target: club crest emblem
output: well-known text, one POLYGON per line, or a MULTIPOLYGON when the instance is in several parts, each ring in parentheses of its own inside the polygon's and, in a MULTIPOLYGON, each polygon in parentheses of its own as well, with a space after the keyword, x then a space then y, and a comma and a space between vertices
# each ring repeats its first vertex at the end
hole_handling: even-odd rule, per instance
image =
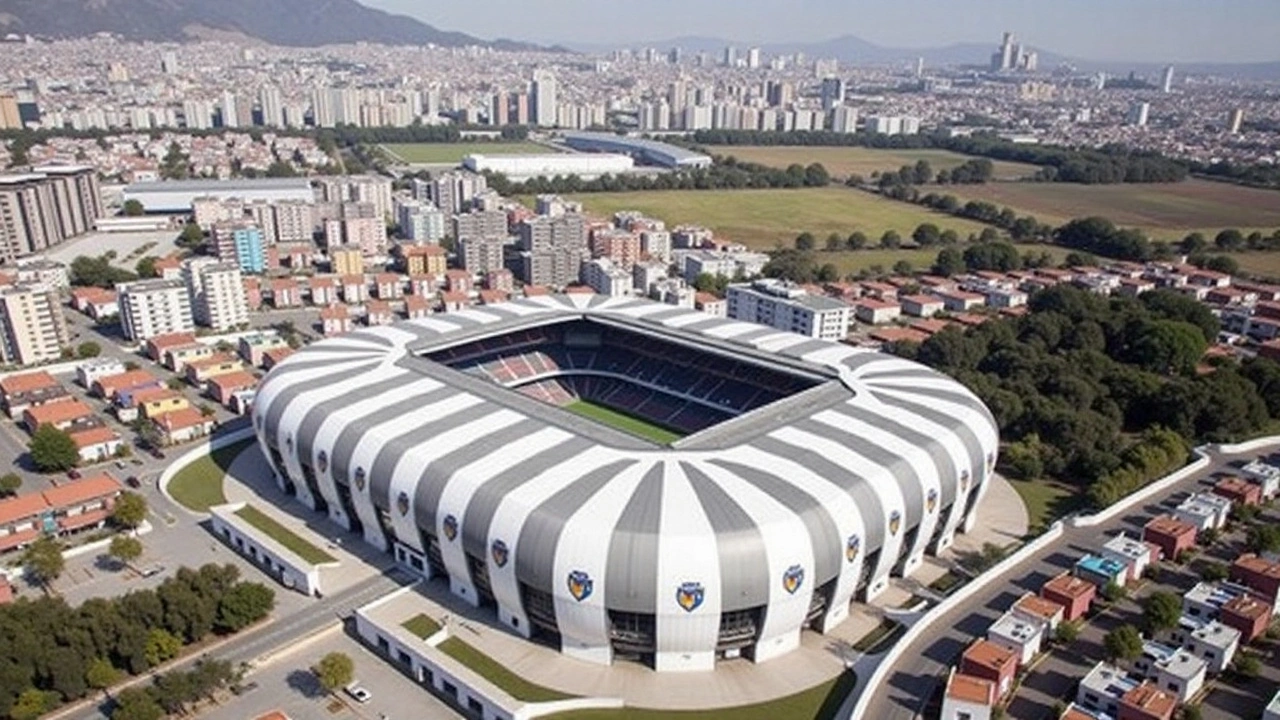
POLYGON ((937 505, 938 495, 937 490, 932 488, 927 492, 926 505, 928 512, 932 513, 935 509, 937 505))
POLYGON ((328 466, 328 460, 327 453, 322 449, 317 455, 316 464, 316 468, 320 474, 327 472, 328 466))
POLYGON ((804 578, 804 570, 802 566, 798 565, 793 565, 784 572, 782 580, 784 589, 791 594, 795 594, 802 585, 804 578))
POLYGON ((676 589, 676 600, 680 607, 687 612, 691 612, 695 610, 703 603, 705 596, 705 591, 702 583, 692 582, 684 582, 676 589))
POLYGON ((458 523, 456 517, 449 513, 443 520, 443 532, 445 536, 449 541, 453 541, 456 538, 458 530, 458 523))
POLYGON ((497 567, 502 568, 507 564, 509 556, 509 551, 507 545, 501 539, 495 539, 491 546, 491 555, 493 560, 497 567))
POLYGON ((592 594, 593 588, 593 581, 587 573, 578 570, 574 570, 569 573, 567 580, 568 588, 571 595, 576 601, 581 602, 585 600, 592 594))
POLYGON ((900 529, 902 517, 900 511, 895 510, 890 514, 889 527, 891 535, 896 535, 900 529))
POLYGON ((407 515, 410 505, 409 497, 406 492, 401 492, 397 499, 397 508, 402 516, 407 515))
POLYGON ((854 562, 860 551, 860 537, 856 534, 850 536, 847 541, 845 554, 848 562, 854 562))
POLYGON ((365 471, 362 467, 358 467, 354 474, 355 483, 357 490, 363 492, 366 484, 366 475, 365 471))

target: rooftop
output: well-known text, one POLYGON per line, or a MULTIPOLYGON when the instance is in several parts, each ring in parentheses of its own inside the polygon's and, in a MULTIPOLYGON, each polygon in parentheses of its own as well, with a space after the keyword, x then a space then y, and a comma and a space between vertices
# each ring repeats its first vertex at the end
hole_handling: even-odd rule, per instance
POLYGON ((60 384, 51 374, 45 371, 39 371, 17 375, 13 375, 0 379, 0 388, 5 394, 10 396, 43 388, 54 387, 60 384))
POLYGON ((1044 583, 1043 589, 1048 590, 1060 595, 1074 598, 1095 593, 1097 588, 1091 583, 1066 573, 1062 574, 1044 583))
POLYGON ((1161 534, 1179 536, 1188 533, 1194 534, 1197 531, 1195 526, 1177 519, 1172 516, 1166 515, 1155 518, 1148 522, 1144 529, 1161 534))
POLYGON ((992 681, 967 675, 952 671, 946 690, 947 697, 967 702, 988 705, 993 704, 996 696, 996 686, 992 681))
POLYGON ((1084 571, 1108 577, 1114 577, 1124 573, 1127 567, 1124 563, 1114 559, 1093 555, 1086 555, 1076 562, 1075 567, 1084 571))
POLYGON ((964 651, 963 658, 967 661, 995 671, 1000 672, 1010 664, 1016 662, 1016 656, 1013 651, 986 640, 978 640, 964 651))
POLYGON ((1167 717, 1173 711, 1177 704, 1177 698, 1168 694, 1151 683, 1145 682, 1124 695, 1121 701, 1124 705, 1141 709, 1149 714, 1160 717, 1167 717))

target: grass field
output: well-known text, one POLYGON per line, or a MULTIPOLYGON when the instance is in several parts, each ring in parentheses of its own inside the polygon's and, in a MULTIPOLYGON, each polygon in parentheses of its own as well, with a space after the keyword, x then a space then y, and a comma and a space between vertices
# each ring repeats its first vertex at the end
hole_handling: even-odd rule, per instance
POLYGON ((390 155, 408 163, 434 164, 449 163, 460 163, 464 156, 472 154, 493 155, 534 154, 543 154, 556 152, 550 148, 533 143, 525 142, 472 142, 468 143, 427 143, 385 144, 380 147, 390 155))
POLYGON ((855 686, 857 681, 856 674, 845 672, 838 677, 809 689, 795 694, 764 703, 711 710, 688 711, 652 710, 633 708, 625 708, 618 710, 590 710, 574 711, 547 716, 554 720, 660 720, 671 718, 678 720, 782 720, 829 720, 835 717, 840 705, 855 686))
MULTIPOLYGON (((708 149, 716 154, 775 167, 785 167, 795 163, 806 165, 816 162, 821 163, 834 177, 843 178, 856 173, 868 178, 875 171, 895 171, 905 165, 913 165, 920 160, 928 161, 935 171, 954 168, 972 157, 940 149, 879 149, 856 147, 762 146, 712 146, 708 149)), ((1033 176, 1039 168, 1029 164, 992 160, 995 179, 1016 179, 1033 176)))
POLYGON ((645 420, 586 400, 578 400, 570 404, 563 406, 565 410, 662 445, 669 444, 684 436, 645 420))
POLYGON ((219 449, 187 465, 172 478, 167 489, 174 499, 188 509, 197 512, 207 512, 210 507, 227 503, 222 487, 222 482, 227 469, 238 455, 256 441, 249 439, 219 449))
POLYGON ((246 505, 234 513, 247 523, 293 552, 305 561, 315 565, 334 562, 335 558, 290 530, 272 518, 251 505, 246 505))
POLYGON ((441 627, 438 622, 424 614, 419 614, 402 623, 402 627, 416 636, 424 640, 440 631, 441 627))
POLYGON ((665 221, 669 227, 681 224, 701 225, 713 229, 720 239, 741 243, 759 250, 773 249, 780 243, 789 248, 797 235, 806 231, 813 233, 821 244, 832 231, 845 238, 856 229, 866 233, 874 242, 887 230, 895 230, 907 239, 920 223, 930 222, 942 229, 953 229, 963 237, 982 231, 985 225, 931 211, 922 207, 839 186, 821 188, 744 190, 660 191, 582 194, 574 197, 590 212, 609 216, 620 210, 637 210, 665 221))
POLYGON ((1055 520, 1084 506, 1084 496, 1078 489, 1045 479, 1030 481, 1009 479, 1009 481, 1021 498, 1028 511, 1029 528, 1034 532, 1039 532, 1044 530, 1055 520))
POLYGON ((985 185, 955 186, 944 189, 962 200, 985 200, 1000 206, 1008 206, 1023 214, 1033 215, 1042 222, 1059 225, 1073 218, 1095 215, 1107 217, 1120 226, 1142 228, 1155 238, 1177 241, 1190 231, 1206 232, 1210 237, 1225 227, 1266 230, 1267 234, 1280 226, 1280 192, 1199 180, 1190 180, 1179 183, 1100 185, 1083 185, 1064 183, 990 183, 985 185))
POLYGON ((438 649, 485 678, 514 698, 526 702, 547 702, 569 699, 575 696, 559 692, 530 682, 520 677, 464 641, 456 637, 451 637, 438 644, 438 649))

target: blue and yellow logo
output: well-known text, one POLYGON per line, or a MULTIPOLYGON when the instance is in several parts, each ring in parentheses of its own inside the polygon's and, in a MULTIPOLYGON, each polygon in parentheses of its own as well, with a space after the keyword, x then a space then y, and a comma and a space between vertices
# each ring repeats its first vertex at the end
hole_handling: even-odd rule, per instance
POLYGON ((937 505, 938 498, 938 494, 937 490, 932 488, 927 492, 926 504, 928 512, 933 513, 937 505))
POLYGON ((900 529, 902 517, 900 512, 896 510, 891 512, 889 523, 889 530, 892 535, 896 535, 900 529))
POLYGON ((860 551, 860 537, 856 534, 850 536, 847 540, 845 553, 847 561, 851 563, 855 561, 860 551))
MULTIPOLYGON (((407 515, 410 507, 410 500, 408 494, 405 492, 400 492, 397 498, 397 508, 402 516, 407 515)), ((361 476, 357 475, 358 482, 361 476)))
POLYGON ((569 573, 567 580, 568 588, 571 595, 576 601, 581 602, 587 599, 593 593, 593 581, 587 573, 579 570, 574 570, 569 573))
POLYGON ((502 568, 507 564, 509 557, 509 551, 507 545, 501 539, 495 539, 491 546, 491 555, 493 560, 497 567, 502 568))
POLYGON ((458 530, 458 522, 455 516, 450 514, 443 519, 443 532, 446 538, 450 541, 455 540, 458 530))
POLYGON ((705 591, 702 583, 692 582, 684 582, 676 589, 676 600, 680 607, 687 612, 691 612, 697 609, 703 602, 705 598, 705 591))
POLYGON ((782 580, 784 589, 791 594, 795 594, 799 589, 803 582, 805 573, 803 567, 799 565, 793 565, 784 572, 782 580))

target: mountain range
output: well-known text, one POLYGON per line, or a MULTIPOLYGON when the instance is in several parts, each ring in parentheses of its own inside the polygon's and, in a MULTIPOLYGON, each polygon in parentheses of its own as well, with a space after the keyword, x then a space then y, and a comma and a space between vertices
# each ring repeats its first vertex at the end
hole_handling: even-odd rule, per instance
POLYGON ((305 46, 365 42, 395 45, 487 46, 502 50, 525 50, 546 49, 532 44, 503 39, 487 41, 462 33, 441 30, 413 18, 370 8, 353 0, 0 0, 0 34, 22 34, 52 38, 80 37, 106 32, 131 40, 172 41, 216 37, 241 37, 281 46, 305 46))
MULTIPOLYGON (((986 67, 992 53, 997 50, 997 43, 960 43, 928 48, 898 48, 882 46, 852 35, 845 35, 827 40, 807 42, 751 43, 707 36, 684 36, 664 40, 618 44, 564 43, 570 50, 586 53, 604 53, 624 47, 637 48, 652 47, 664 50, 679 46, 685 53, 708 52, 717 62, 726 46, 736 47, 739 57, 744 55, 748 47, 759 47, 767 55, 803 53, 810 58, 838 58, 841 62, 868 64, 913 64, 922 56, 927 65, 972 65, 986 67)), ((1084 72, 1155 74, 1162 70, 1167 62, 1104 60, 1073 57, 1041 48, 1028 47, 1037 52, 1041 71, 1050 70, 1063 64, 1069 64, 1084 72)), ((1244 63, 1184 63, 1172 60, 1180 74, 1209 74, 1258 79, 1280 78, 1280 62, 1244 63)))

